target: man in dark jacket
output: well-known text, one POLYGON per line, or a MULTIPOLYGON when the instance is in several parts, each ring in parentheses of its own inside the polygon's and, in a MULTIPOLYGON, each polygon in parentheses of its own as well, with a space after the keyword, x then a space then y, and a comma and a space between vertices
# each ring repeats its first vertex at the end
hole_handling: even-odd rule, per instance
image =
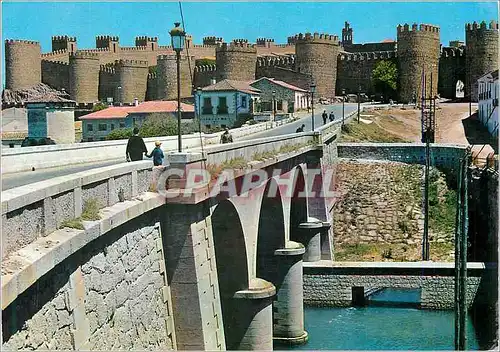
POLYGON ((301 127, 300 127, 296 129, 296 133, 299 133, 304 132, 305 125, 303 124, 302 123, 301 127))
POLYGON ((328 117, 328 115, 325 109, 322 115, 322 117, 324 124, 326 124, 328 117))
POLYGON ((333 111, 331 111, 329 115, 329 118, 330 122, 334 121, 335 117, 333 111))
POLYGON ((219 141, 223 144, 227 143, 231 143, 233 142, 233 138, 231 134, 229 133, 229 129, 227 128, 225 128, 225 132, 221 135, 221 141, 219 141))
POLYGON ((144 142, 142 138, 138 136, 139 130, 136 126, 133 131, 133 136, 129 138, 126 150, 127 161, 138 161, 143 159, 143 155, 147 153, 147 149, 144 142))

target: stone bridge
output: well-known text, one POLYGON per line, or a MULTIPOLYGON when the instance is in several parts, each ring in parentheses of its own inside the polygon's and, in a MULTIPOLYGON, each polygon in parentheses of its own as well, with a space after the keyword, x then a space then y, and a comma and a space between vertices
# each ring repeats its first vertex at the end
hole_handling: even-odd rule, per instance
MULTIPOLYGON (((298 343, 306 340, 303 309, 303 262, 332 261, 331 210, 334 202, 333 183, 339 123, 329 123, 317 131, 207 147, 187 153, 169 153, 167 166, 151 168, 149 161, 122 164, 84 172, 2 192, 2 349, 82 349, 99 350, 120 349, 271 350, 275 339, 298 343)), ((424 152, 423 145, 397 145, 391 155, 411 150, 418 161, 424 152)))

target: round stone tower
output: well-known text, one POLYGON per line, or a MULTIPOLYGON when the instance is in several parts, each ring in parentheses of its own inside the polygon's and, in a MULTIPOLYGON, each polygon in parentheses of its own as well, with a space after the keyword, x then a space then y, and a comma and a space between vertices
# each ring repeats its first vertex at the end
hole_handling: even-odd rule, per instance
POLYGON ((257 48, 253 45, 248 44, 248 41, 243 39, 236 39, 228 45, 227 43, 222 43, 220 46, 216 47, 216 55, 217 77, 218 81, 226 79, 244 81, 250 81, 255 79, 255 74, 257 58, 257 48))
POLYGON ((477 79, 483 75, 498 68, 499 41, 499 27, 497 22, 492 21, 487 25, 484 21, 479 24, 475 23, 465 25, 466 45, 466 83, 465 92, 469 91, 469 82, 471 83, 472 101, 477 101, 478 88, 477 85, 477 79))
POLYGON ((422 24, 418 25, 414 23, 411 27, 407 24, 397 26, 397 53, 399 65, 399 73, 398 71, 400 101, 406 103, 411 102, 414 96, 420 101, 422 90, 422 72, 425 72, 426 82, 426 96, 437 95, 438 79, 438 72, 440 52, 440 30, 437 26, 422 24), (431 72, 432 74, 432 92, 430 91, 431 87, 431 72))
POLYGON ((311 75, 312 79, 316 86, 316 90, 315 97, 334 97, 337 75, 337 59, 339 52, 339 40, 338 36, 326 34, 311 33, 301 34, 295 35, 296 68, 299 72, 311 75))
POLYGON ((6 89, 17 90, 30 88, 40 83, 41 83, 41 48, 39 43, 34 41, 16 40, 5 40, 5 57, 6 89))
POLYGON ((133 103, 135 98, 140 102, 144 102, 147 88, 148 66, 148 61, 138 60, 117 60, 115 63, 115 71, 117 75, 117 82, 118 86, 122 87, 120 91, 121 96, 117 97, 121 103, 133 103))
POLYGON ((100 70, 99 57, 97 53, 77 51, 69 57, 69 75, 70 97, 78 103, 92 103, 98 101, 99 71, 100 70))
MULTIPOLYGON (((177 100, 177 77, 176 54, 173 55, 159 55, 157 58, 157 99, 164 100, 177 100)), ((194 76, 195 64, 195 57, 191 56, 188 62, 188 55, 181 55, 180 64, 181 97, 188 97, 192 95, 192 82, 189 68, 190 64, 194 76)))

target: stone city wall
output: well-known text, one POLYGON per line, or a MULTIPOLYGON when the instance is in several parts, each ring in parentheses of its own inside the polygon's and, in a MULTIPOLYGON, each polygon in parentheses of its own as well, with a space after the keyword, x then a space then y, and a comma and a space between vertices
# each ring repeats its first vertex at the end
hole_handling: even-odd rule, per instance
MULTIPOLYGON (((466 80, 465 64, 466 56, 465 47, 455 48, 457 47, 443 47, 441 50, 441 56, 439 60, 439 71, 438 92, 441 97, 454 99, 456 96, 456 84, 459 79, 465 86, 466 80)), ((464 85, 464 91, 468 90, 464 85)))
POLYGON ((42 82, 58 90, 64 89, 69 92, 69 64, 66 62, 51 61, 41 60, 41 76, 42 82))
MULTIPOLYGON (((453 309, 455 304, 454 289, 454 263, 424 263, 420 262, 412 263, 348 263, 320 265, 304 263, 304 303, 313 306, 347 307, 352 305, 352 286, 362 286, 365 290, 380 288, 402 288, 421 289, 421 307, 425 309, 453 309)), ((472 306, 476 293, 481 282, 484 269, 484 263, 468 263, 467 294, 467 306, 472 306)))

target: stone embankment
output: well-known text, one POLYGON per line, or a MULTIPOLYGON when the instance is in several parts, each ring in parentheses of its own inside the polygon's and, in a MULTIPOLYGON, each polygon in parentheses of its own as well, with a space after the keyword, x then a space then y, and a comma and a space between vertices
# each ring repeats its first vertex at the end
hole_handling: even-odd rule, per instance
MULTIPOLYGON (((423 206, 423 167, 419 165, 412 165, 396 162, 352 160, 340 159, 336 174, 336 189, 339 195, 333 214, 334 247, 337 252, 349 247, 355 252, 358 245, 374 245, 371 249, 364 247, 367 252, 373 251, 381 253, 357 253, 362 256, 368 254, 368 258, 344 258, 348 260, 392 259, 404 261, 411 260, 418 260, 422 238, 424 221, 423 206), (379 255, 383 258, 370 258, 379 255)), ((430 229, 430 241, 441 244, 453 244, 453 232, 440 229, 430 229)), ((438 176, 435 183, 438 197, 447 191, 447 187, 443 175, 434 171, 438 176)), ((446 253, 436 253, 433 259, 450 260, 452 253, 449 249, 446 253)))

